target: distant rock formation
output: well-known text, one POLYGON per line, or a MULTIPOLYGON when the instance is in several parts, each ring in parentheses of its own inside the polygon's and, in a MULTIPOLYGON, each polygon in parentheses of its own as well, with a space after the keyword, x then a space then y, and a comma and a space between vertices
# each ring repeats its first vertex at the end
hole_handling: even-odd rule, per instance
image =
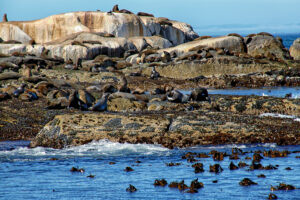
POLYGON ((139 16, 132 14, 128 15, 127 13, 113 12, 113 13, 94 11, 88 12, 74 12, 55 15, 38 20, 32 21, 21 21, 0 23, 0 30, 1 28, 0 37, 4 40, 16 40, 27 44, 30 40, 34 40, 37 44, 42 43, 46 43, 61 39, 76 33, 83 32, 89 32, 106 33, 114 35, 116 37, 126 37, 126 38, 138 36, 150 36, 159 35, 170 41, 174 46, 194 39, 198 36, 188 24, 176 21, 168 20, 169 25, 161 25, 160 23, 161 19, 147 16, 139 16))

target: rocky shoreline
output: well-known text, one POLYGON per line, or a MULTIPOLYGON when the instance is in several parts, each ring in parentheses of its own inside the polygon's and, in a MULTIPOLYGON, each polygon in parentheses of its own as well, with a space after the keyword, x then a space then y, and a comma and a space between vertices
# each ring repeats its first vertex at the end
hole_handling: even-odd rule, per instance
POLYGON ((1 22, 0 28, 4 30, 0 35, 0 140, 31 140, 31 147, 40 146, 58 148, 84 144, 93 140, 106 139, 119 142, 159 144, 169 148, 211 144, 254 143, 276 143, 280 145, 300 145, 299 121, 289 118, 261 117, 262 113, 278 113, 300 117, 300 99, 246 96, 207 95, 205 88, 235 88, 239 87, 254 88, 269 86, 300 86, 299 38, 288 51, 282 44, 282 40, 267 33, 252 34, 245 37, 235 34, 220 37, 198 36, 190 25, 165 18, 156 18, 152 16, 141 16, 117 11, 115 12, 77 12, 52 16, 44 19, 28 22, 1 22), (179 93, 179 89, 194 91, 191 96, 179 93), (52 35, 45 35, 48 30, 52 30, 52 35), (44 34, 35 34, 39 31, 44 34))

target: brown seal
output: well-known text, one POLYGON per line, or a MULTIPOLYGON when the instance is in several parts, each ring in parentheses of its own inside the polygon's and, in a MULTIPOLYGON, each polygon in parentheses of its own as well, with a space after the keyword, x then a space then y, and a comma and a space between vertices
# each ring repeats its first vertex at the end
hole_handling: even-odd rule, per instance
POLYGON ((114 5, 114 6, 112 10, 112 12, 119 12, 118 4, 114 5))
POLYGON ((118 12, 128 14, 134 14, 132 12, 126 9, 122 9, 118 12))
POLYGON ((152 14, 147 13, 143 12, 139 12, 138 11, 137 16, 143 16, 150 17, 154 17, 154 15, 152 14))
POLYGON ((3 16, 3 18, 2 22, 8 22, 7 16, 6 12, 3 16))
POLYGON ((120 85, 118 89, 119 92, 123 92, 130 93, 130 90, 127 85, 128 84, 127 81, 126 77, 124 76, 121 77, 120 85))

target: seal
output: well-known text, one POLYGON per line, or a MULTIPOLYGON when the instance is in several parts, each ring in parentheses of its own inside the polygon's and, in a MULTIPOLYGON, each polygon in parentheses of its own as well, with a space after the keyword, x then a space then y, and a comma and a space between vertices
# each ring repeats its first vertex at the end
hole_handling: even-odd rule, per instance
POLYGON ((150 77, 152 79, 157 79, 161 76, 160 75, 156 70, 154 65, 152 68, 152 69, 150 77))
POLYGON ((113 9, 112 7, 112 12, 119 12, 118 4, 116 4, 117 5, 114 5, 113 9))
POLYGON ((89 110, 94 111, 103 111, 107 110, 107 101, 110 94, 111 93, 104 93, 99 101, 91 107, 90 106, 89 110))
POLYGON ((121 77, 120 85, 118 89, 119 93, 120 92, 130 93, 130 90, 127 85, 128 84, 127 81, 126 77, 124 76, 121 77))
POLYGON ((149 13, 142 12, 138 12, 137 15, 138 16, 152 17, 154 17, 154 15, 149 13))
POLYGON ((128 14, 135 14, 130 11, 126 9, 122 9, 118 12, 128 14))
POLYGON ((190 98, 190 96, 188 95, 183 94, 177 90, 173 90, 167 94, 167 100, 171 102, 178 103, 187 103, 190 98))
POLYGON ((7 16, 6 12, 3 16, 3 18, 2 22, 8 22, 7 16))
POLYGON ((209 101, 210 103, 210 98, 209 98, 207 89, 203 88, 197 88, 193 90, 191 94, 190 99, 196 101, 209 101))

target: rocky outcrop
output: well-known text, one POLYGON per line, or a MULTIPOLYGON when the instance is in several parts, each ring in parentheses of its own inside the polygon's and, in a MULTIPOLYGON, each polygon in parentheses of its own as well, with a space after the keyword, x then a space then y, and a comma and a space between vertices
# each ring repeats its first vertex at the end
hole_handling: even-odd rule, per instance
POLYGON ((290 53, 293 58, 295 59, 293 60, 300 60, 300 38, 296 39, 293 43, 293 44, 290 48, 290 53))
MULTIPOLYGON (((299 144, 299 136, 300 132, 298 128, 299 122, 290 118, 275 118, 263 117, 258 114, 266 112, 282 113, 287 114, 300 115, 299 100, 288 100, 275 98, 259 97, 225 97, 219 96, 212 96, 212 104, 205 102, 193 102, 186 104, 179 104, 173 103, 163 104, 161 112, 146 112, 142 110, 139 112, 131 112, 132 104, 124 104, 121 98, 113 98, 119 102, 109 102, 110 106, 124 110, 128 112, 110 113, 85 113, 58 115, 41 130, 31 144, 32 147, 43 146, 57 148, 62 148, 71 145, 79 145, 87 143, 93 140, 106 139, 118 142, 143 143, 158 143, 170 148, 175 146, 180 147, 199 145, 233 143, 257 143, 274 142, 280 144, 288 143, 299 144), (180 108, 188 108, 194 108, 194 111, 185 111, 180 108)), ((148 108, 159 105, 152 100, 148 108)), ((132 96, 132 102, 134 102, 134 96, 132 96)))
POLYGON ((223 37, 208 38, 201 40, 196 40, 179 45, 175 47, 172 47, 167 49, 159 50, 162 51, 166 51, 170 53, 172 52, 176 52, 178 56, 179 55, 188 52, 200 50, 204 48, 204 47, 208 48, 212 48, 217 49, 215 48, 220 48, 226 49, 231 52, 236 52, 238 53, 245 52, 245 49, 244 44, 241 38, 233 36, 221 36, 223 37))
POLYGON ((30 40, 34 40, 37 43, 45 43, 60 39, 72 34, 80 32, 95 32, 112 34, 116 37, 122 37, 147 36, 160 35, 171 41, 175 45, 185 42, 193 38, 197 37, 197 35, 188 24, 173 21, 167 24, 162 22, 170 21, 168 20, 162 20, 158 18, 150 17, 137 16, 133 14, 100 12, 96 12, 76 12, 54 15, 43 19, 32 21, 24 21, 0 23, 0 36, 5 40, 17 40, 27 44, 30 40))
POLYGON ((281 40, 272 36, 272 35, 264 33, 258 33, 260 34, 256 34, 245 37, 245 42, 247 46, 247 52, 250 56, 255 57, 265 57, 271 60, 278 60, 278 59, 282 60, 289 59, 290 57, 288 50, 284 48, 284 47, 281 40))
POLYGON ((47 56, 51 58, 61 57, 66 61, 70 59, 74 62, 79 58, 86 59, 90 60, 95 58, 98 55, 107 55, 111 57, 123 57, 125 52, 138 52, 144 49, 149 46, 160 48, 167 48, 171 46, 171 44, 168 40, 161 37, 156 36, 144 37, 134 37, 127 39, 123 37, 113 38, 115 37, 105 37, 95 33, 82 32, 80 33, 71 35, 67 37, 41 45, 17 44, 0 44, 0 53, 10 55, 16 52, 19 53, 29 54, 33 54, 37 56, 40 56, 46 53, 47 56))

